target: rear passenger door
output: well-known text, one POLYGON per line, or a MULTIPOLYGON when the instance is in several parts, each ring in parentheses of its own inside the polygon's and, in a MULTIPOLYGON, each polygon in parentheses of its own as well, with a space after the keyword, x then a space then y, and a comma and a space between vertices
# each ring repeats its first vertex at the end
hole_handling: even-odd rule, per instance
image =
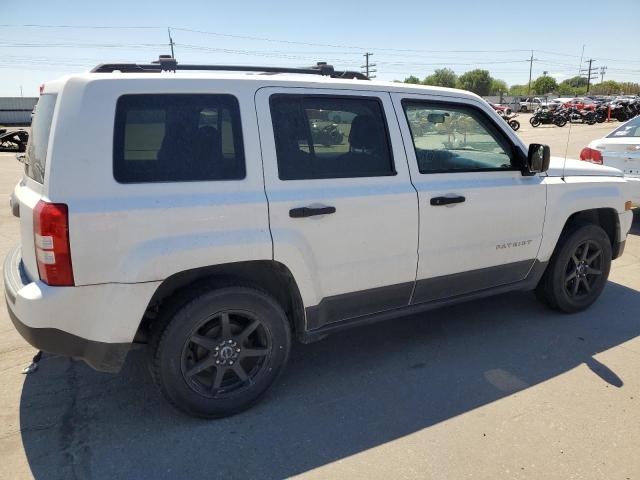
POLYGON ((307 314, 307 327, 312 330, 328 323, 408 305, 414 284, 417 263, 418 211, 416 192, 410 181, 407 161, 389 93, 319 89, 283 88, 262 88, 256 94, 256 100, 275 260, 283 263, 291 270, 300 288, 307 314))

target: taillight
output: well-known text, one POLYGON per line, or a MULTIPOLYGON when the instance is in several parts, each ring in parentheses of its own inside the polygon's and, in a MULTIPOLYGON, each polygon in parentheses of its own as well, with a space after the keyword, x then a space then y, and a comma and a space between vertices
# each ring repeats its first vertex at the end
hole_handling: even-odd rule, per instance
POLYGON ((580 160, 587 161, 591 162, 591 163, 603 165, 603 160, 601 152, 598 150, 586 147, 581 150, 580 155, 580 160))
POLYGON ((70 251, 68 221, 68 205, 39 201, 34 210, 33 222, 34 226, 34 239, 38 269, 40 278, 45 283, 52 286, 73 286, 74 282, 70 251))

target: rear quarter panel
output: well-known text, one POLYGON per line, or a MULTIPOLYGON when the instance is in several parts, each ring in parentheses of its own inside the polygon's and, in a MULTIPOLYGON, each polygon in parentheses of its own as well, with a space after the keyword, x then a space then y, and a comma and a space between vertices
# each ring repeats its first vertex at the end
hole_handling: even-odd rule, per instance
POLYGON ((175 273, 192 268, 231 262, 272 258, 272 247, 268 224, 268 211, 264 190, 255 111, 252 87, 237 81, 188 79, 175 80, 161 75, 156 79, 119 78, 109 73, 104 79, 88 80, 82 77, 69 80, 65 86, 64 101, 60 105, 56 130, 56 143, 48 163, 48 193, 51 201, 67 203, 70 214, 70 239, 75 282, 79 285, 113 282, 128 283, 161 280, 175 273), (247 175, 244 180, 222 181, 120 184, 113 177, 113 139, 115 108, 118 96, 132 93, 223 93, 235 95, 240 105, 247 175))

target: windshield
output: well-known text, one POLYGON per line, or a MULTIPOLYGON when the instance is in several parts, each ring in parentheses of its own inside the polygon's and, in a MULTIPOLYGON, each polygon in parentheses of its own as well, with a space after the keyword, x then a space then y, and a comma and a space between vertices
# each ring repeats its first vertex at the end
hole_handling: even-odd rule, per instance
POLYGON ((612 132, 606 137, 610 138, 631 137, 640 137, 640 116, 630 121, 618 128, 612 132))
POLYGON ((37 110, 33 118, 31 132, 25 158, 25 174, 34 180, 40 183, 44 183, 44 175, 48 144, 53 114, 56 101, 56 95, 46 94, 40 97, 37 106, 37 110))

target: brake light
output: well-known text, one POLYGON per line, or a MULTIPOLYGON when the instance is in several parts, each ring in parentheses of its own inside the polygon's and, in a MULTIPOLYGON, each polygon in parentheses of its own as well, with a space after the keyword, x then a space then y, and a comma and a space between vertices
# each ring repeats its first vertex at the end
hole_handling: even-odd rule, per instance
POLYGON ((73 286, 74 282, 70 251, 68 221, 68 207, 64 204, 50 203, 40 200, 35 208, 33 217, 34 229, 34 239, 38 269, 40 279, 45 283, 52 286, 73 286))
POLYGON ((587 161, 591 162, 591 163, 603 165, 603 160, 601 152, 598 150, 586 147, 581 150, 580 155, 580 160, 587 161))

